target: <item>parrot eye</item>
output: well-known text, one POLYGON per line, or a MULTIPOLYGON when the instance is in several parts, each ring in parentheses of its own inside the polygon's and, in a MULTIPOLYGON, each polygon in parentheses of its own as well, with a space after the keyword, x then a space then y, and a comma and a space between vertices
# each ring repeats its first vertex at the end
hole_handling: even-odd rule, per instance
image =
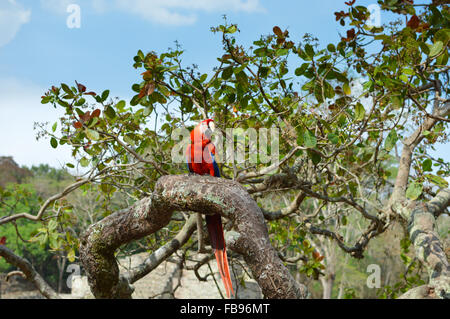
POLYGON ((209 130, 210 129, 213 133, 215 130, 215 123, 211 121, 211 122, 208 123, 209 130))

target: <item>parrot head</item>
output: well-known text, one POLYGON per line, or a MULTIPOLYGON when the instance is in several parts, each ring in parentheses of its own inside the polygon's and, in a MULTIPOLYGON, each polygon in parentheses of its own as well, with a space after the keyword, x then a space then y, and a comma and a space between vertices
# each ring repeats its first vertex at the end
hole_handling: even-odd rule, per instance
POLYGON ((194 129, 191 133, 191 141, 194 143, 196 139, 201 139, 201 141, 210 141, 213 133, 214 133, 215 129, 215 124, 213 120, 212 119, 208 119, 199 123, 194 129))

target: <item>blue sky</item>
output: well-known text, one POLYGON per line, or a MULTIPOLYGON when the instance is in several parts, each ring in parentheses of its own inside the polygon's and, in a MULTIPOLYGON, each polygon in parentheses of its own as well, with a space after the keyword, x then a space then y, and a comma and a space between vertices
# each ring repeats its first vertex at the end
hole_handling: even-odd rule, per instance
MULTIPOLYGON (((229 22, 237 23, 242 32, 237 37, 245 44, 250 44, 262 34, 270 33, 273 26, 278 25, 283 29, 288 28, 293 40, 300 40, 305 33, 313 33, 324 44, 338 40, 340 27, 335 21, 333 13, 346 7, 343 0, 283 0, 98 0, 0 0, 0 156, 13 156, 20 165, 48 163, 54 166, 61 166, 70 159, 70 149, 53 150, 47 141, 36 142, 33 126, 34 121, 55 122, 60 114, 50 106, 40 104, 40 97, 52 85, 63 82, 71 84, 76 80, 94 91, 111 90, 112 95, 127 99, 132 97, 131 85, 139 80, 139 74, 132 66, 132 59, 138 50, 161 52, 174 45, 175 39, 186 49, 184 60, 186 64, 197 63, 202 71, 206 72, 216 65, 216 58, 221 51, 220 37, 210 32, 210 27, 222 24, 222 15, 226 14, 229 22), (69 4, 79 4, 81 28, 69 28, 66 23, 70 15, 67 11, 69 4)), ((375 4, 376 0, 368 1, 357 0, 359 4, 375 4)))

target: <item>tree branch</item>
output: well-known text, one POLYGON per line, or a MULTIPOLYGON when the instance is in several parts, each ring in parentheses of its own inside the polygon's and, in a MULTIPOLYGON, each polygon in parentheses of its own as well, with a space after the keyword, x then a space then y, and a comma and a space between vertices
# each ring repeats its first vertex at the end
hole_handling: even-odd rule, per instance
POLYGON ((131 207, 111 215, 90 227, 82 237, 80 251, 80 258, 87 273, 92 292, 98 298, 131 298, 132 289, 126 277, 119 277, 119 271, 114 253, 121 245, 148 235, 160 229, 168 224, 174 211, 191 211, 204 214, 220 214, 233 222, 235 230, 227 240, 230 248, 243 256, 253 275, 267 298, 308 298, 308 292, 305 286, 297 283, 279 257, 275 249, 271 246, 263 214, 256 203, 242 186, 235 182, 207 176, 202 176, 176 175, 178 176, 166 176, 159 179, 151 196, 136 203, 131 207))
POLYGON ((176 237, 166 244, 158 249, 146 259, 141 265, 137 266, 132 269, 125 275, 129 282, 133 283, 137 281, 149 273, 175 252, 187 242, 193 233, 196 227, 197 216, 192 215, 188 220, 182 229, 177 235, 176 237))
POLYGON ((25 218, 33 221, 37 221, 41 219, 45 211, 48 207, 51 204, 55 201, 60 199, 64 197, 73 191, 77 189, 83 185, 91 181, 90 179, 83 179, 65 188, 62 192, 55 195, 46 200, 46 201, 41 207, 37 215, 33 215, 26 213, 22 213, 11 216, 7 216, 0 219, 0 225, 2 225, 21 218, 25 218))
MULTIPOLYGON (((434 118, 427 118, 423 124, 409 137, 403 142, 403 148, 400 160, 398 172, 395 182, 394 189, 389 200, 389 206, 393 205, 395 202, 404 200, 408 183, 408 182, 414 149, 420 144, 425 137, 424 132, 432 129, 439 121, 434 118)), ((442 108, 435 108, 432 114, 436 117, 444 117, 450 115, 450 103, 445 103, 442 108)))
MULTIPOLYGON (((24 274, 26 279, 30 281, 39 291, 42 295, 49 299, 60 299, 60 296, 56 293, 52 287, 48 285, 46 281, 42 278, 29 261, 19 256, 15 255, 13 251, 2 245, 0 245, 0 256, 4 257, 7 262, 12 265, 20 269, 23 274, 24 274)), ((14 273, 17 274, 17 272, 14 273)))

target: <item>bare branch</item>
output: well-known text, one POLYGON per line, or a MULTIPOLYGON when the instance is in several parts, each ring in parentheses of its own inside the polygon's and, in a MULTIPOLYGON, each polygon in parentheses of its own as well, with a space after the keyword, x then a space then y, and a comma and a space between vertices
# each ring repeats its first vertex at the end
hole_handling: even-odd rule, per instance
POLYGON ((188 220, 182 229, 177 235, 176 237, 166 244, 158 249, 146 259, 142 264, 137 266, 132 269, 125 275, 131 284, 140 279, 149 273, 175 252, 187 242, 191 236, 195 229, 196 225, 196 216, 192 215, 188 220))
POLYGON ((306 194, 303 192, 299 192, 296 196, 295 198, 289 206, 275 212, 269 212, 265 210, 263 210, 263 212, 265 219, 271 221, 283 218, 292 214, 296 212, 306 197, 306 194))
POLYGON ((83 179, 65 188, 62 192, 55 195, 46 200, 46 201, 41 207, 37 215, 33 215, 26 213, 22 213, 10 216, 5 216, 7 217, 0 218, 0 225, 2 225, 21 218, 25 218, 33 221, 37 221, 41 219, 45 211, 48 207, 50 205, 55 201, 60 199, 66 196, 70 193, 82 186, 90 182, 90 179, 83 179))
MULTIPOLYGON (((20 269, 25 276, 27 280, 34 284, 34 285, 39 291, 42 295, 49 299, 60 299, 60 296, 56 293, 52 287, 47 284, 47 283, 39 274, 34 268, 29 261, 23 258, 16 255, 13 251, 2 245, 0 245, 0 256, 4 257, 7 262, 12 265, 20 269)), ((21 273, 19 272, 15 272, 14 275, 21 273)))

